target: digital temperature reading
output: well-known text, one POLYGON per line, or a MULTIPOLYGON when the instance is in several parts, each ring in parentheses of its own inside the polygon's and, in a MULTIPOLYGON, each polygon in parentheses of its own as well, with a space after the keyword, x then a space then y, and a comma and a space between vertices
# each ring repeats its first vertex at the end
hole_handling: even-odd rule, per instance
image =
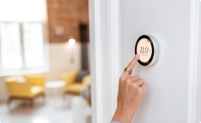
POLYGON ((140 60, 139 58, 140 61, 146 63, 144 62, 148 62, 151 57, 152 53, 152 48, 151 43, 148 39, 144 38, 143 38, 139 40, 137 47, 137 53, 141 54, 140 55, 140 60))
POLYGON ((141 51, 140 49, 140 53, 146 53, 151 49, 149 49, 146 47, 140 47, 141 51))

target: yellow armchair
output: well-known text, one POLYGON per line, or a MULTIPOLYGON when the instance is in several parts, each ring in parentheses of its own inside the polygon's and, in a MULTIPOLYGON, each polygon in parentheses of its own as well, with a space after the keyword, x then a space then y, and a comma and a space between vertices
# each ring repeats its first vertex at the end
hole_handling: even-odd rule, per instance
POLYGON ((39 86, 44 88, 45 80, 45 76, 43 75, 24 75, 24 77, 27 81, 28 82, 32 84, 34 86, 39 86))
POLYGON ((84 89, 87 84, 91 82, 91 78, 90 75, 88 75, 84 76, 81 82, 76 82, 77 74, 78 76, 78 71, 73 71, 65 73, 64 72, 61 76, 61 79, 66 82, 65 92, 67 93, 76 94, 81 94, 82 90, 84 89))
POLYGON ((44 96, 44 88, 45 76, 43 75, 26 75, 22 76, 18 76, 10 77, 5 78, 6 85, 9 93, 10 99, 9 97, 8 104, 10 104, 13 99, 27 99, 29 100, 31 105, 33 104, 33 100, 37 97, 40 96, 44 96))

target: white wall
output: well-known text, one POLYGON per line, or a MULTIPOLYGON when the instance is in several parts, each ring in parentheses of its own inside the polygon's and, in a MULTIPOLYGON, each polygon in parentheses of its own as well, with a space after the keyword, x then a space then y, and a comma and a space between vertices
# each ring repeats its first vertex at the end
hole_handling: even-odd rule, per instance
POLYGON ((78 42, 76 45, 72 46, 70 46, 66 43, 61 43, 63 44, 50 44, 49 48, 50 64, 50 71, 51 72, 47 73, 47 80, 56 80, 60 79, 60 77, 61 73, 66 72, 72 70, 79 70, 81 67, 81 56, 80 49, 80 45, 78 42), (71 63, 70 61, 72 57, 74 59, 74 63, 71 63))
MULTIPOLYGON (((201 120, 201 115, 200 117, 201 112, 201 109, 199 108, 201 104, 201 97, 200 99, 201 95, 201 75, 200 77, 201 71, 201 64, 198 64, 197 74, 198 72, 197 80, 198 80, 196 89, 198 92, 196 96, 196 108, 199 110, 196 110, 196 115, 195 119, 196 123, 199 123, 201 120)), ((199 46, 201 47, 201 2, 200 0, 199 11, 199 34, 198 32, 199 36, 199 41, 198 46, 199 46)), ((201 63, 201 53, 201 48, 199 48, 198 49, 198 56, 199 56, 198 59, 198 63, 201 63)))
MULTIPOLYGON (((67 45, 67 43, 60 43, 58 44, 50 44, 49 47, 49 54, 50 66, 50 70, 47 74, 46 72, 47 81, 58 80, 60 79, 60 75, 64 72, 67 72, 71 70, 79 70, 81 67, 81 59, 80 54, 81 56, 80 49, 80 44, 78 43, 72 47, 72 46, 67 45), (72 58, 74 59, 74 63, 72 64, 70 61, 71 57, 72 58)), ((0 102, 4 102, 8 99, 8 95, 7 90, 5 85, 4 80, 5 77, 0 77, 0 102)))
POLYGON ((159 58, 158 62, 154 65, 150 67, 144 67, 138 64, 133 72, 134 76, 136 74, 140 76, 147 82, 149 87, 144 99, 135 116, 132 123, 161 123, 159 122, 168 123, 182 123, 187 122, 190 114, 189 109, 189 93, 191 93, 189 89, 190 66, 191 50, 190 48, 191 44, 190 40, 191 32, 191 0, 185 0, 187 1, 179 0, 174 1, 170 0, 166 1, 156 0, 143 0, 137 1, 129 0, 127 1, 122 1, 122 21, 123 53, 123 62, 122 67, 127 65, 129 60, 133 57, 134 53, 134 49, 135 43, 137 39, 140 35, 146 34, 154 36, 158 40, 161 49, 159 58))

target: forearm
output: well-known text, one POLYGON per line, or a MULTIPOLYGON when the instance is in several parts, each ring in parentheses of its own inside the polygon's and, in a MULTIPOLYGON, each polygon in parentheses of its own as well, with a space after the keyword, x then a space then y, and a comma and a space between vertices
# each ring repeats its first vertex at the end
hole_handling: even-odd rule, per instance
POLYGON ((112 121, 116 121, 116 123, 119 123, 117 122, 122 123, 131 123, 133 116, 135 112, 135 111, 124 110, 120 108, 117 108, 114 115, 112 119, 112 121))

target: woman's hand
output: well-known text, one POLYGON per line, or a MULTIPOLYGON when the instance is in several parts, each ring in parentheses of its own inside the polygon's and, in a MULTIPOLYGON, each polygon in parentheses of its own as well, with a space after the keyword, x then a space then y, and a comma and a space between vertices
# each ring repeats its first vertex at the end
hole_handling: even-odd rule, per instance
MULTIPOLYGON (((147 85, 144 81, 143 79, 136 75, 137 76, 131 76, 126 70, 121 76, 119 80, 119 87, 118 92, 117 107, 115 113, 112 119, 113 121, 117 121, 123 123, 129 123, 131 122, 134 115, 146 91, 148 86, 147 85)), ((131 69, 132 70, 135 66, 139 58, 139 55, 137 54, 128 65, 127 67, 131 69)))

